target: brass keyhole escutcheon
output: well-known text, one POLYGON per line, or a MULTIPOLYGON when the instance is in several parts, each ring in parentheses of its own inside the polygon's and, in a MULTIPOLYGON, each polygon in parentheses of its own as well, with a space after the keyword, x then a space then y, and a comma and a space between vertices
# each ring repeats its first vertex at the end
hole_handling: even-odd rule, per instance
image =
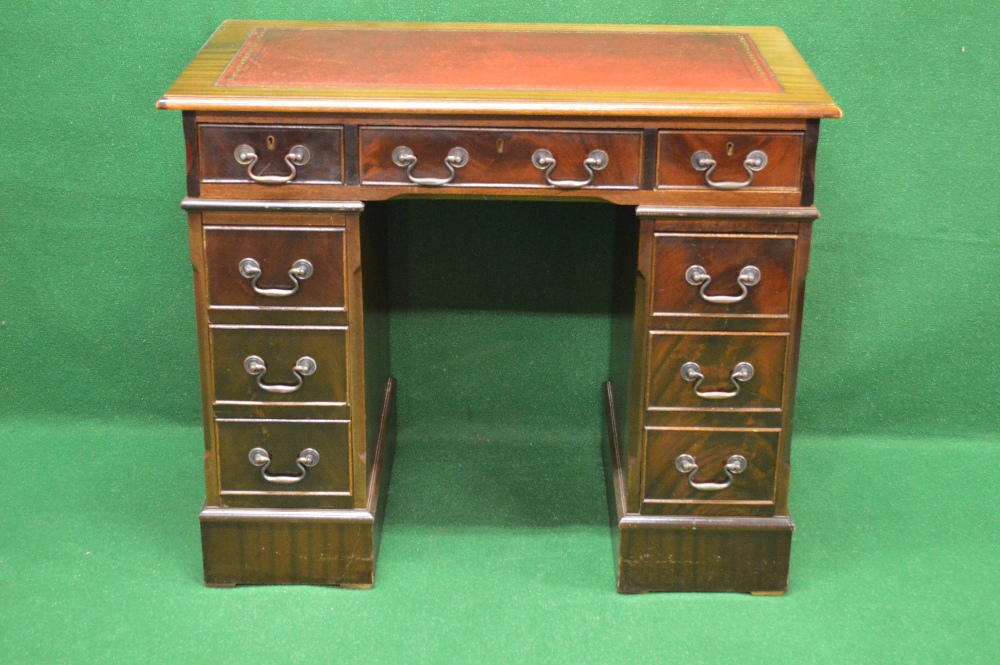
POLYGON ((274 136, 268 135, 266 139, 266 145, 269 150, 274 150, 276 143, 274 136))
POLYGON ((731 142, 727 142, 725 147, 726 155, 730 157, 733 156, 734 152, 734 144, 731 142))
POLYGON ((497 153, 502 154, 504 150, 504 143, 503 139, 498 139, 496 144, 497 146, 497 153))

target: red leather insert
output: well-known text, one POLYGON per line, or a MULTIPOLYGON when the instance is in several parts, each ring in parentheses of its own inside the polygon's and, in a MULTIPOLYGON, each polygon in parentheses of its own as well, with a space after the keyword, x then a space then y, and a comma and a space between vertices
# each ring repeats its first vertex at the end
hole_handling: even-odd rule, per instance
POLYGON ((749 36, 743 33, 506 31, 366 28, 255 28, 216 84, 223 86, 381 89, 417 89, 526 91, 537 90, 604 92, 641 92, 766 93, 783 91, 749 36))

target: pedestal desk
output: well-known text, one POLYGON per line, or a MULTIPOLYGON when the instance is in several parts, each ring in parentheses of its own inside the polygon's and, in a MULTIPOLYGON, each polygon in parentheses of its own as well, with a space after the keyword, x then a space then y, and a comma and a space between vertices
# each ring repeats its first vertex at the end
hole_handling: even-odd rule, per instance
POLYGON ((793 524, 788 512, 789 453, 805 280, 808 263, 819 119, 842 115, 780 29, 756 27, 325 23, 226 21, 157 105, 182 112, 187 155, 187 210, 194 272, 205 434, 206 503, 201 515, 205 578, 209 585, 297 583, 372 586, 393 452, 394 381, 390 373, 384 200, 396 197, 516 197, 617 203, 610 377, 603 387, 607 427, 603 450, 620 591, 736 591, 779 594, 786 589, 793 524))

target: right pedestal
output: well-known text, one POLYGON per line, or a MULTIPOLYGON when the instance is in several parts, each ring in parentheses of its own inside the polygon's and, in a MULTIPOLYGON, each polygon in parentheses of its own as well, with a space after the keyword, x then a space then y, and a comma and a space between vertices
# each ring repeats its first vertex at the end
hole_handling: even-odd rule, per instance
POLYGON ((801 322, 811 225, 817 214, 814 208, 657 208, 640 206, 636 219, 623 211, 617 227, 611 377, 604 387, 607 433, 603 448, 620 592, 693 591, 780 594, 787 589, 793 523, 788 512, 789 458, 801 322))

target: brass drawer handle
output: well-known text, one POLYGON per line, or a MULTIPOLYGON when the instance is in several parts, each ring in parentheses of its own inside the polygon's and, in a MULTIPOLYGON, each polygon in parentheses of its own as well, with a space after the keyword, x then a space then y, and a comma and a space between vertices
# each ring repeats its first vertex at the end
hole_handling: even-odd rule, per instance
POLYGON ((395 165, 406 168, 406 175, 409 181, 417 185, 426 186, 442 186, 450 183, 457 177, 456 169, 464 167, 469 161, 469 154, 464 148, 458 147, 452 148, 445 158, 444 163, 451 174, 446 178, 417 177, 412 174, 418 160, 413 151, 408 146, 399 146, 392 152, 392 160, 395 165))
POLYGON ((246 144, 240 144, 234 151, 235 160, 240 164, 247 165, 247 174, 255 183, 270 185, 285 184, 293 180, 297 174, 296 167, 308 163, 311 155, 308 149, 302 145, 297 145, 291 148, 284 158, 290 170, 289 174, 284 176, 270 175, 257 175, 253 173, 253 167, 258 162, 258 157, 253 148, 246 144))
POLYGON ((319 462, 319 452, 311 448, 307 448, 301 451, 295 462, 301 471, 301 475, 271 475, 267 473, 271 460, 269 453, 264 448, 256 447, 249 452, 249 462, 255 466, 261 467, 261 475, 265 481, 277 484, 292 484, 300 482, 307 477, 307 467, 315 467, 319 462))
POLYGON ((734 368, 730 376, 731 381, 735 389, 729 392, 722 391, 708 392, 701 392, 699 389, 705 378, 699 365, 693 362, 687 362, 682 365, 680 372, 682 379, 689 382, 695 382, 694 391, 696 395, 704 399, 712 399, 716 400, 732 398, 739 394, 740 388, 739 382, 747 382, 754 376, 754 367, 748 362, 740 362, 734 368))
POLYGON ((566 189, 582 188, 591 184, 595 176, 595 171, 603 170, 609 162, 609 156, 604 150, 593 150, 583 162, 583 166, 588 174, 588 178, 582 181, 564 180, 552 180, 551 175, 557 164, 553 154, 547 149, 537 149, 532 156, 532 162, 535 167, 544 171, 545 180, 551 186, 566 189))
POLYGON ((675 467, 683 474, 687 475, 690 486, 695 489, 703 491, 719 491, 729 488, 734 481, 734 475, 743 473, 747 467, 747 460, 741 455, 733 455, 729 457, 724 468, 728 480, 722 483, 704 482, 698 482, 694 478, 699 468, 694 457, 687 454, 681 454, 675 460, 675 467))
POLYGON ((706 295, 706 290, 713 279, 701 265, 691 265, 685 273, 685 281, 694 286, 700 286, 700 296, 704 301, 715 304, 730 304, 737 303, 745 299, 748 294, 748 287, 759 283, 761 276, 761 272, 756 266, 748 265, 741 270, 737 278, 737 282, 741 289, 741 294, 735 296, 717 295, 706 295))
POLYGON ((246 358, 244 362, 244 368, 248 374, 256 377, 257 385, 262 389, 269 392, 283 394, 295 392, 302 387, 304 377, 315 373, 317 369, 317 363, 313 358, 306 356, 299 358, 292 370, 298 381, 294 384, 263 384, 263 378, 267 370, 266 364, 260 356, 252 355, 246 358))
POLYGON ((696 151, 691 158, 691 164, 696 171, 705 171, 705 180, 707 185, 712 188, 722 190, 732 190, 741 189, 753 185, 754 173, 764 169, 769 161, 765 151, 755 150, 748 154, 742 164, 748 175, 748 180, 741 182, 734 182, 730 181, 716 182, 710 179, 718 164, 707 151, 696 151))
POLYGON ((308 279, 312 276, 314 269, 312 263, 305 259, 298 259, 287 272, 294 285, 290 288, 260 288, 258 283, 262 275, 262 270, 258 261, 252 258, 246 258, 240 261, 238 268, 241 275, 245 278, 252 280, 252 289, 259 295, 269 297, 289 297, 299 292, 300 282, 308 279))

